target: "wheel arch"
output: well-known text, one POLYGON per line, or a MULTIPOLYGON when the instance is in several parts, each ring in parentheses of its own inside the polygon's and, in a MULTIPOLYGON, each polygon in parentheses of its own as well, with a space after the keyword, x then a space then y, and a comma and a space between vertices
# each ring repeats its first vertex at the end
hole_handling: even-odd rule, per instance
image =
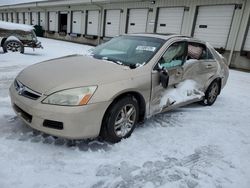
POLYGON ((107 113, 112 106, 118 101, 123 98, 127 96, 131 96, 135 98, 137 100, 139 107, 139 122, 142 122, 144 120, 146 112, 146 103, 144 97, 139 92, 135 91, 127 91, 122 93, 121 93, 115 96, 114 97, 111 103, 106 110, 103 117, 102 122, 102 124, 104 120, 107 113))
POLYGON ((8 38, 3 38, 1 41, 1 46, 2 48, 4 44, 7 39, 8 38))
POLYGON ((219 83, 219 91, 218 96, 221 92, 222 82, 222 78, 221 77, 217 77, 215 78, 210 80, 210 82, 208 82, 206 89, 207 91, 208 87, 212 84, 211 83, 215 82, 215 81, 219 83))

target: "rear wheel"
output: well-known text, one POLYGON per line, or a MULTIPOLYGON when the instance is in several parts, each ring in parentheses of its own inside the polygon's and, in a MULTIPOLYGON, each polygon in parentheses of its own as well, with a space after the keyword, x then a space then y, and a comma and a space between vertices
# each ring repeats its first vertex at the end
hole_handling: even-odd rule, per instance
POLYGON ((105 140, 114 143, 119 142, 121 139, 129 137, 132 133, 138 120, 139 114, 139 110, 137 100, 130 96, 128 96, 121 99, 115 103, 110 107, 105 115, 101 131, 101 137, 105 140))
POLYGON ((23 44, 19 41, 15 40, 8 40, 7 42, 6 40, 3 46, 3 50, 5 53, 8 52, 15 52, 24 53, 24 48, 23 44))
POLYGON ((220 88, 219 83, 218 81, 213 81, 209 86, 205 94, 204 100, 200 102, 202 103, 201 104, 210 106, 213 105, 216 100, 218 95, 219 95, 220 88))

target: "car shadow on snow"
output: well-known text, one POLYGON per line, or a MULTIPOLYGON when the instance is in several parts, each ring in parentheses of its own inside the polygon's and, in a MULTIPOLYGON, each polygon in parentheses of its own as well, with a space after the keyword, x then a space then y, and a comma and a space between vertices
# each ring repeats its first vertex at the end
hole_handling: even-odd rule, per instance
MULTIPOLYGON (((36 51, 31 51, 33 52, 24 52, 23 55, 37 56, 41 56, 44 54, 41 54, 36 51)), ((9 54, 10 55, 19 54, 19 52, 11 52, 5 53, 1 50, 0 49, 0 54, 9 54)))
MULTIPOLYGON (((94 139, 90 139, 72 140, 62 138, 49 135, 33 129, 28 126, 20 120, 17 116, 5 115, 2 120, 0 119, 1 125, 3 122, 3 126, 0 126, 0 135, 3 134, 6 139, 9 139, 21 141, 25 141, 33 143, 37 143, 50 144, 63 147, 71 148, 75 148, 81 151, 108 151, 112 149, 113 144, 105 142, 99 138, 94 139)), ((186 112, 185 108, 199 109, 203 107, 198 104, 192 104, 182 108, 178 108, 169 112, 158 114, 148 119, 144 122, 137 125, 137 129, 134 131, 140 131, 140 129, 148 128, 161 127, 167 127, 165 128, 174 127, 183 127, 183 122, 181 121, 182 117, 186 115, 187 110, 186 112)))
POLYGON ((23 142, 40 143, 45 144, 49 144, 54 145, 60 147, 64 147, 69 148, 78 149, 81 151, 106 151, 110 150, 112 145, 108 143, 101 141, 99 141, 99 138, 94 139, 76 140, 71 140, 53 136, 46 134, 31 128, 21 121, 17 116, 13 116, 5 115, 2 121, 0 118, 0 122, 4 124, 0 128, 0 135, 4 134, 5 139, 13 140, 17 140, 23 142))
POLYGON ((24 52, 24 55, 35 56, 42 56, 44 55, 36 52, 31 53, 29 52, 28 52, 24 52))

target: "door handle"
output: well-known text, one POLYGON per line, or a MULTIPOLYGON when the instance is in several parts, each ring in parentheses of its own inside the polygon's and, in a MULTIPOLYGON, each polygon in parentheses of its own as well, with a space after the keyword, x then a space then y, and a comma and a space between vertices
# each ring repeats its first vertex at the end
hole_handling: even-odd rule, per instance
POLYGON ((205 68, 211 69, 209 68, 213 68, 213 65, 209 64, 205 66, 207 67, 205 68))
POLYGON ((178 70, 176 73, 176 76, 180 76, 181 74, 180 70, 179 72, 178 70))

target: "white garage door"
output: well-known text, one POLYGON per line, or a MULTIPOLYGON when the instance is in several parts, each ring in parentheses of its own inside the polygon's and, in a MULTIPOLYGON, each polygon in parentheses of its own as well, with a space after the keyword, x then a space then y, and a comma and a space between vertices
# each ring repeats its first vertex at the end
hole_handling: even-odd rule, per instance
POLYGON ((49 12, 49 31, 56 31, 56 12, 49 12))
POLYGON ((106 14, 105 27, 105 36, 108 37, 113 37, 117 35, 119 35, 120 21, 120 17, 121 11, 119 10, 106 10, 106 14))
POLYGON ((18 23, 23 24, 24 23, 24 19, 23 12, 19 12, 18 15, 18 23))
POLYGON ((26 12, 25 11, 24 17, 25 15, 25 22, 23 23, 27 24, 30 24, 30 13, 26 12))
POLYGON ((98 30, 99 16, 99 12, 98 10, 96 11, 88 11, 87 27, 87 35, 98 35, 98 30))
POLYGON ((148 9, 130 9, 129 12, 129 17, 128 28, 127 33, 135 33, 146 32, 147 21, 148 13, 148 9))
POLYGON ((182 21, 183 21, 184 7, 177 7, 175 8, 159 8, 159 9, 156 32, 159 33, 172 33, 179 34, 181 33, 182 21))
POLYGON ((8 22, 12 22, 12 18, 11 13, 9 13, 7 14, 8 18, 8 22))
POLYGON ((39 21, 39 25, 42 26, 42 29, 45 30, 45 22, 46 24, 45 19, 45 12, 40 12, 39 21))
POLYGON ((80 11, 73 11, 72 16, 72 33, 79 34, 83 33, 81 32, 82 24, 82 14, 84 14, 80 11))
POLYGON ((31 25, 38 25, 38 12, 32 12, 31 14, 32 20, 30 21, 32 21, 31 25))
POLYGON ((221 5, 219 6, 203 6, 199 7, 196 24, 194 33, 194 37, 204 40, 208 42, 216 48, 225 48, 226 46, 227 41, 233 16, 235 7, 234 5, 221 5))
POLYGON ((15 12, 13 12, 13 23, 17 23, 17 13, 15 12))
POLYGON ((246 51, 250 51, 250 27, 249 25, 248 31, 247 38, 246 36, 245 44, 243 50, 246 51))

